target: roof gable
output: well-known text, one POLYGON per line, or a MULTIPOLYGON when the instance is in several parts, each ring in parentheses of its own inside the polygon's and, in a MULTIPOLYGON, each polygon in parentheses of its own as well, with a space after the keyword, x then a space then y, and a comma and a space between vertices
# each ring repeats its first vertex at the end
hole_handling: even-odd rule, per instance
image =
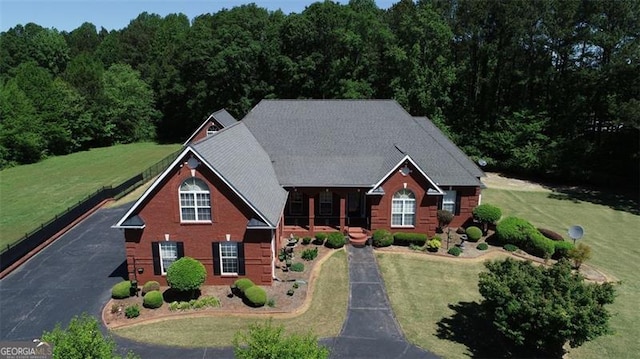
POLYGON ((221 109, 209 115, 203 122, 190 136, 183 144, 184 147, 189 144, 193 140, 195 136, 199 133, 207 126, 212 122, 213 122, 220 126, 220 128, 226 128, 238 122, 226 109, 221 109))
POLYGON ((422 177, 426 179, 427 181, 432 187, 427 190, 435 190, 428 193, 431 195, 444 195, 444 191, 417 165, 411 158, 410 156, 406 155, 390 171, 377 182, 373 186, 371 190, 366 193, 369 194, 384 194, 384 190, 382 190, 381 185, 391 176, 397 171, 402 171, 402 165, 408 162, 412 164, 418 171, 422 177))
POLYGON ((230 133, 224 136, 222 131, 217 136, 223 140, 208 141, 204 140, 193 146, 186 147, 180 154, 151 185, 116 224, 112 228, 132 228, 130 224, 138 212, 140 207, 147 199, 151 199, 156 191, 170 173, 188 155, 192 155, 210 170, 228 186, 256 215, 248 224, 261 222, 265 224, 261 228, 275 228, 278 222, 286 201, 286 192, 278 185, 274 174, 271 181, 268 180, 270 163, 266 153, 260 153, 256 142, 252 147, 250 135, 245 127, 239 124, 224 131, 230 133), (229 147, 227 138, 233 138, 239 147, 235 149, 229 147), (242 178, 250 178, 257 179, 262 184, 256 186, 255 181, 243 181, 242 178), (260 171, 261 175, 256 176, 255 171, 260 171), (238 128, 237 132, 231 129, 238 128), (261 195, 263 190, 266 195, 261 195), (219 150, 224 147, 224 151, 219 150))

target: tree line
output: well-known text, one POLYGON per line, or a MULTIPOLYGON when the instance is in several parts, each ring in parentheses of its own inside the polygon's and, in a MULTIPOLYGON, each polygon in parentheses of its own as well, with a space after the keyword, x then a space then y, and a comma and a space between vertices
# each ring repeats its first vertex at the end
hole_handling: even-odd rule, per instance
POLYGON ((313 3, 300 13, 285 14, 251 4, 189 18, 183 14, 159 15, 143 13, 121 30, 108 31, 87 23, 68 33, 32 24, 18 25, 0 34, 0 166, 37 161, 45 156, 63 154, 93 147, 153 139, 163 142, 182 142, 210 112, 224 108, 240 119, 262 98, 394 98, 413 116, 428 116, 474 159, 484 159, 490 168, 520 173, 586 180, 637 184, 640 167, 639 131, 640 127, 640 3, 633 0, 596 1, 578 0, 503 1, 456 0, 401 0, 388 9, 379 9, 373 0, 352 0, 346 6, 329 1, 313 3))

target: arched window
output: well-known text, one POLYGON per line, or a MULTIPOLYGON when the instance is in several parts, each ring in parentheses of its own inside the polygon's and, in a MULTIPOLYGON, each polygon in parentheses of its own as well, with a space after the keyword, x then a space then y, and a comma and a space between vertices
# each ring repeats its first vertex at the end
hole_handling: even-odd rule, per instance
POLYGON ((213 124, 207 128, 207 132, 206 135, 209 136, 214 134, 218 132, 219 131, 219 127, 217 125, 213 124))
POLYGON ((391 226, 415 226, 415 196, 413 192, 407 189, 403 189, 395 193, 392 200, 392 217, 391 226))
POLYGON ((210 193, 208 188, 204 181, 194 177, 184 180, 179 190, 180 199, 181 221, 193 221, 191 222, 204 221, 208 222, 211 221, 211 208, 210 193))

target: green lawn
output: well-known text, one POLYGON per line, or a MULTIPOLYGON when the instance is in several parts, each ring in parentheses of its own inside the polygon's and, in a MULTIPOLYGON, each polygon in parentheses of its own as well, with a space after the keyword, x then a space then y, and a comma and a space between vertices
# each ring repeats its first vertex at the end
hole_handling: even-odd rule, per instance
POLYGON ((180 145, 159 145, 152 143, 138 143, 94 149, 63 156, 52 157, 38 163, 14 167, 0 171, 0 246, 6 246, 66 209, 102 187, 108 185, 115 185, 139 173, 171 153, 179 150, 180 145))
MULTIPOLYGON (((528 192, 487 189, 483 191, 483 202, 501 206, 504 215, 513 215, 525 218, 537 226, 565 233, 570 225, 579 224, 585 228, 585 237, 581 240, 593 248, 593 257, 589 264, 622 281, 621 285, 616 287, 618 295, 614 304, 609 307, 614 314, 611 325, 616 334, 601 337, 570 351, 569 358, 635 358, 640 351, 640 312, 637 305, 640 297, 640 250, 635 235, 640 225, 640 216, 612 209, 617 206, 596 204, 573 199, 563 195, 544 192, 528 192)), ((477 275, 484 267, 479 263, 458 262, 454 264, 432 260, 427 256, 399 258, 394 254, 379 254, 378 259, 394 310, 402 327, 410 341, 447 358, 458 358, 469 357, 474 349, 464 344, 466 340, 440 339, 437 335, 437 323, 452 316, 455 312, 447 305, 480 300, 477 288, 477 275)))
MULTIPOLYGON (((280 318, 273 318, 273 325, 284 325, 287 332, 305 334, 309 332, 320 337, 333 337, 338 335, 346 316, 349 289, 346 253, 343 249, 335 252, 323 264, 317 280, 310 307, 307 311, 296 317, 284 319, 280 318)), ((259 317, 218 316, 173 319, 155 323, 138 325, 114 330, 115 334, 137 341, 174 346, 199 347, 230 346, 236 332, 247 330, 250 323, 269 319, 267 315, 259 317)))

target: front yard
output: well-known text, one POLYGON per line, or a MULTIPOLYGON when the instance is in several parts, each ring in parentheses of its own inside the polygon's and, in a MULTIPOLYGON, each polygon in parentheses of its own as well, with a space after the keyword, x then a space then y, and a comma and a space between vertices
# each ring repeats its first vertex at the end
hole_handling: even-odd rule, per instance
MULTIPOLYGON (((311 332, 319 337, 330 337, 337 336, 346 317, 347 300, 349 287, 346 255, 344 250, 327 250, 329 256, 319 270, 307 308, 300 299, 298 309, 290 313, 276 313, 284 310, 278 306, 278 300, 275 307, 251 308, 240 307, 241 299, 235 298, 218 297, 223 301, 230 301, 236 310, 225 310, 225 304, 220 308, 202 311, 194 311, 191 315, 182 313, 182 317, 150 322, 113 329, 115 334, 137 341, 173 346, 196 347, 230 346, 236 332, 246 330, 251 323, 266 320, 271 316, 275 325, 284 325, 287 331, 302 333, 311 332)), ((278 290, 278 284, 285 284, 281 289, 286 291, 293 283, 277 283, 271 290, 278 290)), ((303 298, 303 292, 296 292, 292 298, 303 298)), ((109 304, 104 311, 109 310, 109 304)), ((224 293, 228 289, 223 288, 224 293)), ((168 306, 166 302, 163 306, 168 306)))
MULTIPOLYGON (((593 258, 586 263, 623 282, 615 288, 618 295, 610 309, 614 316, 610 322, 615 334, 601 337, 569 352, 569 358, 633 358, 640 350, 640 345, 637 339, 640 335, 640 313, 637 309, 637 299, 640 295, 640 281, 637 277, 640 267, 640 250, 635 241, 635 233, 640 227, 640 216, 627 212, 613 209, 611 205, 602 205, 570 198, 550 191, 531 192, 493 189, 485 189, 483 193, 483 203, 490 203, 502 208, 504 215, 512 215, 527 219, 537 226, 548 228, 563 234, 569 226, 580 223, 587 231, 582 241, 593 248, 593 258)), ((461 316, 452 316, 473 308, 473 303, 481 298, 478 292, 478 273, 485 269, 481 260, 458 259, 454 264, 449 260, 419 253, 413 254, 393 254, 380 251, 377 256, 393 309, 408 339, 413 343, 448 358, 460 358, 478 355, 476 345, 470 344, 474 340, 482 340, 482 335, 473 331, 473 327, 465 328, 467 334, 456 338, 442 331, 444 325, 455 323, 461 316), (451 309, 448 305, 453 305, 456 310, 451 309)))

